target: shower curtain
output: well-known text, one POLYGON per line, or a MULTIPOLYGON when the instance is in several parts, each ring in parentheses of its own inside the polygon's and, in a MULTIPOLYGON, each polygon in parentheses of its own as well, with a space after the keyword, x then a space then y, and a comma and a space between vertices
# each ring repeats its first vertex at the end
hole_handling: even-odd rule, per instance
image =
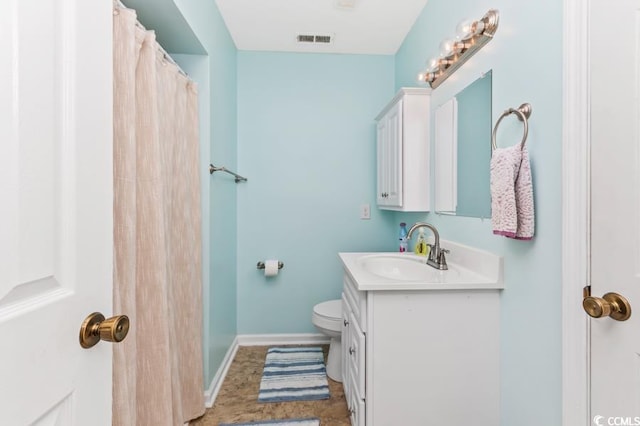
POLYGON ((202 344, 201 249, 197 88, 175 65, 167 61, 151 31, 147 31, 138 23, 134 10, 116 6, 114 14, 114 312, 128 314, 132 326, 128 338, 114 347, 113 394, 113 426, 152 425, 178 426, 204 413, 202 344))

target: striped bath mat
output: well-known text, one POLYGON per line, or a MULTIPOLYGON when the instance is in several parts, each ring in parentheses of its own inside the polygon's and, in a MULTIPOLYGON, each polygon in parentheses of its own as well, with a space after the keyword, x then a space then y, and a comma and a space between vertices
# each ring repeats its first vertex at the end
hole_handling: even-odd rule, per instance
POLYGON ((273 420, 250 422, 246 423, 220 424, 220 426, 279 426, 283 425, 288 426, 320 426, 320 420, 316 418, 308 418, 306 419, 297 419, 277 420, 273 420))
POLYGON ((321 347, 273 347, 268 350, 259 392, 258 402, 274 402, 329 399, 329 391, 323 353, 321 347))

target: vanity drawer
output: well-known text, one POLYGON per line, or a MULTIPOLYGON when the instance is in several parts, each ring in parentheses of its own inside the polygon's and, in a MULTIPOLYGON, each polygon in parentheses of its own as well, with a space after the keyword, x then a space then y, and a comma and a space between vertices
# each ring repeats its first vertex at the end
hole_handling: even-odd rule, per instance
POLYGON ((362 331, 366 331, 366 292, 358 291, 356 285, 348 274, 344 274, 343 284, 344 286, 344 293, 352 311, 362 330, 362 331))

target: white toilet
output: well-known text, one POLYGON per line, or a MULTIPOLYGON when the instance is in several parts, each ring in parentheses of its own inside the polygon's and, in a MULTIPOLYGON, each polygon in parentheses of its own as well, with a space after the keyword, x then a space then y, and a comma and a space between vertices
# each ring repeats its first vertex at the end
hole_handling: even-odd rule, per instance
POLYGON ((313 325, 320 331, 331 338, 330 347, 326 367, 327 375, 335 381, 342 382, 341 349, 342 313, 341 299, 323 302, 315 305, 313 309, 312 320, 313 325))

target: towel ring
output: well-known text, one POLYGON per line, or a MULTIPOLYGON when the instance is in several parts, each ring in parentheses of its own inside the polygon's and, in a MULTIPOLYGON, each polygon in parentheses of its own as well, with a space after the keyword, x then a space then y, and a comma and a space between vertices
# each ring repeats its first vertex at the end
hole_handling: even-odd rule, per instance
POLYGON ((510 108, 504 111, 497 121, 493 129, 492 134, 492 151, 497 149, 496 138, 497 130, 499 125, 503 118, 511 114, 515 114, 519 120, 523 122, 524 128, 523 137, 520 146, 521 150, 523 149, 527 138, 528 132, 528 120, 527 120, 530 116, 532 111, 532 107, 529 103, 525 103, 516 109, 510 108))

